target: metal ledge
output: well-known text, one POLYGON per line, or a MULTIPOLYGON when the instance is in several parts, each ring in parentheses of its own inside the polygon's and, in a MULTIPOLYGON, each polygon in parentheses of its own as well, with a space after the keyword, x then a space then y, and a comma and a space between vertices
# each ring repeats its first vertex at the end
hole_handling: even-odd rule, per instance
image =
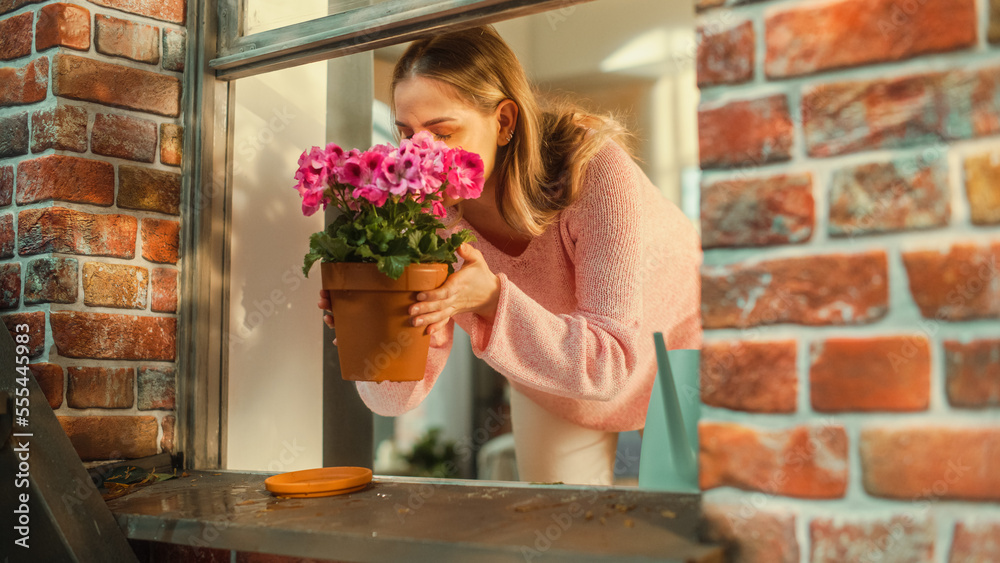
POLYGON ((502 562, 714 562, 723 562, 722 548, 696 542, 701 495, 651 492, 634 489, 555 486, 451 480, 425 480, 377 476, 366 490, 340 496, 306 499, 275 498, 264 488, 265 473, 195 471, 183 478, 157 483, 107 504, 129 539, 160 542, 298 557, 364 562, 404 561, 437 563, 453 561, 502 562))

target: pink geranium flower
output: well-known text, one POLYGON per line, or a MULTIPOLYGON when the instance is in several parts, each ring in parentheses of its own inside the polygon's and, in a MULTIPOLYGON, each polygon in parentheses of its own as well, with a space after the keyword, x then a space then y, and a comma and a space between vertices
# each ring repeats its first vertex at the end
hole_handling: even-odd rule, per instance
POLYGON ((440 141, 435 141, 431 132, 422 131, 409 139, 404 139, 397 148, 387 144, 377 145, 363 152, 356 149, 346 151, 335 143, 329 143, 324 148, 312 147, 300 156, 295 176, 296 188, 302 198, 303 214, 310 215, 334 202, 343 211, 357 211, 366 203, 381 208, 392 198, 409 198, 422 204, 429 195, 439 196, 427 211, 440 217, 444 215, 444 208, 440 201, 442 195, 468 199, 478 197, 482 191, 483 177, 483 164, 478 155, 457 148, 453 149, 440 141))
POLYGON ((451 156, 451 160, 447 176, 448 185, 445 192, 449 197, 456 198, 471 199, 478 198, 481 194, 484 181, 484 166, 480 157, 474 153, 458 149, 451 156))
POLYGON ((423 131, 412 138, 403 140, 398 148, 386 144, 374 146, 365 151, 354 149, 347 151, 333 142, 322 147, 312 147, 302 153, 294 176, 304 215, 312 215, 331 204, 340 212, 330 227, 310 236, 310 249, 305 258, 303 271, 306 275, 315 261, 376 261, 380 271, 394 279, 402 275, 407 262, 428 261, 453 263, 458 246, 473 239, 468 230, 443 236, 439 233, 445 226, 437 220, 448 215, 442 198, 475 198, 481 194, 484 180, 483 163, 477 155, 435 140, 429 132, 423 131), (423 243, 430 234, 437 242, 429 246, 423 243), (330 244, 334 238, 341 244, 330 244))

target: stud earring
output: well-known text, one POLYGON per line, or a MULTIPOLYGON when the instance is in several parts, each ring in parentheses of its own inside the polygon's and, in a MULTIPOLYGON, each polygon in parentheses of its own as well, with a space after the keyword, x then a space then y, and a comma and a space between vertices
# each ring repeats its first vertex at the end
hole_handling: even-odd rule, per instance
POLYGON ((511 130, 508 134, 506 141, 508 142, 508 143, 512 141, 513 135, 513 130, 511 130))

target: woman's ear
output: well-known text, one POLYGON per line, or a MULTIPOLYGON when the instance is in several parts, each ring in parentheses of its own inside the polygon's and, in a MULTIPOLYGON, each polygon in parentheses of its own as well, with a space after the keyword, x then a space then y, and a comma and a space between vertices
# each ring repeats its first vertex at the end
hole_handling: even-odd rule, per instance
POLYGON ((498 146, 505 146, 510 142, 515 131, 519 110, 517 105, 512 99, 505 99, 497 106, 496 115, 498 126, 498 146))

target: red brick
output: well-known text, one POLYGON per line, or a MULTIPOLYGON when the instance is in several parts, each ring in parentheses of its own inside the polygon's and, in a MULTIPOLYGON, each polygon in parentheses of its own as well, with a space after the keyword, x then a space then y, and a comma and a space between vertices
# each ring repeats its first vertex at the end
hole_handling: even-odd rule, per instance
POLYGON ((145 366, 139 368, 138 385, 138 410, 173 410, 175 406, 175 369, 167 367, 167 368, 145 366))
POLYGON ((180 166, 182 161, 183 151, 183 127, 173 124, 164 123, 160 125, 160 162, 167 165, 180 166))
POLYGON ((20 325, 27 325, 28 328, 26 333, 29 337, 28 348, 29 346, 29 358, 36 358, 41 356, 44 351, 45 339, 45 313, 40 311, 23 312, 8 314, 0 317, 12 335, 23 333, 25 332, 16 328, 20 325))
POLYGON ((54 56, 53 91, 55 95, 172 117, 178 117, 181 94, 181 84, 178 78, 144 70, 132 68, 73 55, 59 54, 54 56))
POLYGON ((142 119, 120 115, 98 113, 95 118, 91 139, 91 150, 97 154, 150 163, 155 160, 157 141, 157 130, 156 123, 150 120, 142 119))
POLYGON ((44 6, 39 12, 38 22, 36 26, 36 49, 39 51, 58 46, 84 51, 90 50, 90 11, 79 5, 64 3, 55 3, 44 6))
POLYGON ((827 518, 814 519, 810 524, 811 563, 834 563, 870 561, 878 561, 884 563, 933 563, 934 559, 934 541, 935 533, 933 525, 927 521, 915 521, 911 515, 894 516, 890 520, 842 522, 827 518))
POLYGON ((20 305, 21 291, 21 265, 18 263, 2 263, 0 266, 0 309, 15 309, 20 305))
POLYGON ((153 268, 151 276, 152 287, 151 310, 154 312, 173 313, 177 313, 177 271, 165 268, 153 268))
POLYGON ((160 443, 161 451, 166 452, 174 453, 174 440, 175 416, 171 415, 168 415, 163 417, 161 425, 162 429, 162 437, 160 443))
POLYGON ((0 14, 11 12, 29 4, 41 2, 43 0, 0 0, 0 14))
POLYGON ((110 206, 114 202, 115 180, 114 167, 111 163, 72 156, 56 155, 49 155, 21 162, 18 167, 16 204, 21 205, 42 201, 55 200, 106 206, 110 206))
POLYGON ((700 12, 708 10, 712 8, 723 6, 726 2, 726 0, 695 0, 695 5, 696 11, 700 12))
POLYGON ((41 362, 42 363, 29 364, 29 368, 46 398, 50 406, 53 410, 59 408, 62 404, 63 399, 64 383, 63 371, 62 367, 56 364, 41 362))
POLYGON ((156 440, 158 433, 158 424, 155 416, 85 416, 73 417, 61 416, 57 417, 67 435, 82 461, 117 459, 130 459, 151 456, 157 453, 156 440))
POLYGON ((20 212, 18 218, 18 249, 20 256, 53 252, 125 258, 135 258, 137 219, 127 215, 107 215, 93 214, 57 207, 40 209, 29 209, 20 212))
POLYGON ((145 309, 147 300, 149 274, 147 269, 135 266, 94 262, 89 262, 84 265, 83 272, 84 304, 88 306, 139 309, 145 309))
POLYGON ((111 56, 116 56, 151 64, 158 64, 160 59, 159 44, 159 28, 154 26, 142 24, 119 18, 98 14, 95 18, 95 48, 100 53, 111 56))
POLYGON ((796 358, 797 348, 794 339, 784 341, 762 342, 736 341, 707 342, 703 345, 700 374, 702 402, 707 405, 743 411, 775 413, 790 413, 796 411, 797 385, 796 358))
POLYGON ((38 102, 46 99, 48 88, 49 62, 46 57, 40 57, 19 68, 11 67, 0 67, 0 106, 27 104, 38 102))
POLYGON ((31 55, 33 12, 26 13, 0 20, 0 60, 9 60, 31 55))
POLYGON ((138 15, 145 16, 164 21, 182 24, 185 22, 186 10, 186 0, 91 0, 96 4, 138 15))
POLYGON ((921 336, 891 336, 874 338, 833 338, 811 344, 810 392, 813 409, 822 412, 863 411, 924 411, 929 407, 931 365, 929 341, 921 336))
POLYGON ((131 408, 134 401, 135 378, 134 369, 128 368, 81 367, 71 367, 67 369, 68 377, 67 404, 73 408, 131 408))
POLYGON ((993 67, 976 70, 959 70, 874 80, 833 83, 804 88, 802 98, 803 127, 808 155, 822 157, 859 151, 927 145, 945 140, 970 138, 1000 133, 1000 105, 993 102, 1000 93, 1000 69, 993 67))
POLYGON ((60 355, 66 357, 104 359, 173 361, 176 354, 176 319, 163 317, 145 317, 114 314, 59 311, 51 313, 51 322, 54 341, 60 355))
POLYGON ((751 81, 754 73, 755 53, 755 36, 752 22, 745 21, 728 29, 720 30, 711 25, 700 26, 697 31, 697 81, 699 87, 726 84, 737 84, 751 81))
POLYGON ((955 526, 948 563, 994 563, 1000 560, 1000 522, 988 522, 972 523, 958 522, 955 526))
POLYGON ((78 295, 78 263, 76 259, 70 258, 46 256, 28 261, 25 283, 25 304, 52 303, 76 303, 78 295))
POLYGON ((897 428, 870 428, 862 430, 860 450, 863 483, 866 491, 873 496, 909 500, 942 500, 949 499, 997 502, 1000 498, 1000 473, 994 469, 1000 466, 1000 427, 971 428, 967 427, 908 427, 897 428))
POLYGON ((15 175, 13 166, 0 166, 0 207, 8 206, 12 203, 13 197, 15 175))
POLYGON ((179 235, 179 222, 175 221, 144 218, 142 222, 142 257, 151 262, 175 264, 178 259, 179 235))
POLYGON ((14 257, 15 237, 13 223, 13 215, 9 214, 0 216, 0 258, 6 259, 14 257))
POLYGON ((759 246, 805 242, 810 239, 813 231, 815 215, 811 176, 806 174, 749 179, 740 179, 720 181, 702 186, 701 209, 702 243, 704 248, 743 246, 759 246))
POLYGON ((835 325, 867 323, 883 317, 888 310, 888 258, 883 250, 854 254, 833 254, 770 260, 757 263, 740 263, 728 266, 703 268, 702 277, 702 314, 705 329, 734 327, 741 328, 757 325, 788 323, 811 325, 835 325))
POLYGON ((831 236, 851 236, 911 229, 921 229, 948 226, 951 211, 946 168, 941 157, 938 162, 926 165, 903 161, 867 164, 839 169, 834 172, 830 194, 830 212, 829 231, 831 236))
POLYGON ((952 340, 944 342, 946 389, 949 401, 953 407, 977 408, 996 407, 1000 406, 1000 338, 963 343, 952 340))
POLYGON ((747 503, 743 505, 707 503, 703 506, 704 540, 726 546, 727 560, 745 563, 798 563, 800 549, 797 541, 795 516, 791 514, 782 514, 762 511, 747 503))
POLYGON ((180 174, 124 164, 119 167, 119 189, 117 203, 120 208, 154 211, 167 214, 179 215, 181 180, 180 174))
POLYGON ((977 22, 975 0, 955 0, 948 3, 920 1, 905 4, 895 0, 842 0, 816 5, 794 5, 791 9, 769 12, 766 17, 766 74, 770 78, 804 75, 825 70, 907 59, 929 53, 944 52, 973 47, 977 40, 976 26, 977 22))
POLYGON ((1000 224, 1000 152, 994 152, 967 158, 964 163, 966 182, 965 187, 969 202, 972 223, 976 225, 995 225, 1000 224))
POLYGON ((163 36, 163 55, 162 66, 165 70, 169 70, 179 72, 183 72, 185 67, 186 49, 186 31, 180 30, 164 29, 163 36))
POLYGON ((702 168, 753 167, 768 163, 789 160, 793 137, 793 127, 786 98, 783 94, 764 98, 731 102, 724 105, 700 108, 698 117, 700 160, 702 168), (733 127, 734 122, 740 127, 733 127))
POLYGON ((990 16, 988 30, 988 38, 990 42, 995 44, 1000 43, 1000 0, 990 0, 990 16))
POLYGON ((822 426, 801 426, 783 430, 760 430, 729 423, 702 422, 700 426, 700 481, 702 490, 728 486, 774 494, 802 498, 829 499, 843 497, 847 488, 848 465, 848 439, 843 427, 834 425, 822 426))
POLYGON ((235 559, 236 563, 347 563, 347 562, 324 559, 303 558, 262 553, 258 553, 237 551, 235 559))
POLYGON ((151 541, 146 542, 149 546, 149 553, 155 554, 151 560, 157 563, 231 563, 231 551, 227 549, 218 549, 206 547, 200 547, 151 541))
POLYGON ((5 117, 0 117, 0 158, 5 158, 19 156, 27 154, 28 150, 28 115, 26 112, 5 117))
POLYGON ((88 115, 86 108, 78 106, 61 105, 51 109, 37 111, 32 114, 32 134, 31 151, 37 153, 50 149, 80 152, 86 152, 88 145, 87 135, 88 115))
POLYGON ((902 256, 908 274, 910 291, 924 317, 950 321, 969 320, 983 318, 996 318, 1000 313, 1000 291, 997 281, 999 273, 997 262, 1000 251, 1000 243, 990 247, 962 244, 953 246, 945 253, 932 250, 904 252, 902 256))

